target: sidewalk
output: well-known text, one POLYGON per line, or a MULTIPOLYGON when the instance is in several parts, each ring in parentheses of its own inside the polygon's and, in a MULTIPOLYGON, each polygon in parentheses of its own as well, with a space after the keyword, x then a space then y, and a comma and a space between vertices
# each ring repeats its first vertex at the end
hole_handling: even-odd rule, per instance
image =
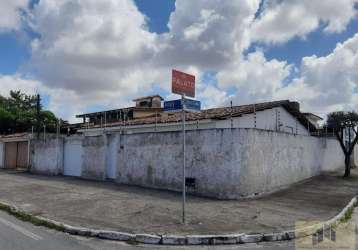
POLYGON ((322 221, 334 217, 358 192, 358 175, 346 180, 340 177, 324 176, 317 177, 284 191, 257 200, 235 201, 223 201, 189 196, 187 210, 188 225, 181 225, 181 196, 177 193, 154 190, 102 182, 86 181, 68 177, 51 177, 39 176, 23 173, 14 173, 0 170, 0 200, 13 204, 26 211, 75 226, 121 231, 133 233, 178 234, 198 234, 251 233, 274 232, 293 229, 297 220, 314 221, 322 221))

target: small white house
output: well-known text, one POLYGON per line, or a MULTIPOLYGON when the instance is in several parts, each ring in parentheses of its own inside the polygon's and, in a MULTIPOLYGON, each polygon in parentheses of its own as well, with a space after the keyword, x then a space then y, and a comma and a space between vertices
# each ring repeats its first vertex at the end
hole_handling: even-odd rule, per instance
MULTIPOLYGON (((208 109, 195 112, 186 113, 186 130, 221 128, 253 128, 265 130, 282 132, 300 135, 309 135, 318 128, 318 119, 314 120, 309 118, 314 114, 306 113, 301 113, 299 107, 299 103, 287 100, 268 102, 238 106, 208 109)), ((160 131, 177 131, 182 129, 181 116, 181 112, 162 112, 157 114, 142 118, 130 120, 119 120, 115 122, 106 124, 106 126, 99 125, 89 127, 84 125, 78 132, 88 135, 100 134, 104 131, 123 131, 123 133, 162 132, 160 131)))

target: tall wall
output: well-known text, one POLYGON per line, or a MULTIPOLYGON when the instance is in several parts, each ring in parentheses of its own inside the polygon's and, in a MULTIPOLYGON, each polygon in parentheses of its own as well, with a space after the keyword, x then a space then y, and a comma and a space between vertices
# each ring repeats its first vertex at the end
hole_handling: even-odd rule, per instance
POLYGON ((0 141, 0 168, 4 168, 4 149, 5 151, 4 147, 4 143, 0 141))
MULTIPOLYGON (((324 160, 324 149, 322 139, 306 136, 294 136, 289 134, 250 129, 218 129, 210 130, 188 131, 187 136, 187 177, 196 178, 196 188, 193 192, 201 195, 232 199, 270 192, 280 189, 297 182, 319 174, 324 160)), ((182 156, 181 133, 154 133, 127 135, 122 138, 119 160, 117 181, 121 183, 174 190, 180 190, 181 186, 182 156)))
POLYGON ((81 177, 86 179, 105 180, 106 178, 106 158, 107 142, 105 136, 95 136, 91 137, 84 137, 82 142, 83 152, 82 173, 81 177))
POLYGON ((31 172, 41 174, 54 175, 63 174, 63 146, 64 142, 63 139, 50 139, 45 141, 41 140, 32 140, 30 144, 31 160, 31 172))
POLYGON ((105 136, 95 136, 91 137, 78 137, 70 138, 50 139, 45 141, 41 140, 31 140, 31 172, 35 173, 53 175, 57 175, 62 174, 96 180, 105 180, 106 176, 106 155, 107 145, 105 136))
MULTIPOLYGON (((209 129, 187 131, 186 166, 186 173, 188 178, 195 178, 196 185, 195 189, 190 189, 191 193, 225 199, 232 199, 269 193, 286 187, 292 184, 319 174, 323 171, 338 171, 343 170, 343 155, 337 140, 252 129, 209 129)), ((58 174, 66 173, 88 179, 104 180, 108 178, 115 179, 117 183, 122 183, 169 190, 180 190, 182 183, 182 132, 161 132, 159 133, 122 134, 117 133, 86 137, 66 138, 58 140, 38 141, 32 141, 32 171, 37 173, 58 174), (67 147, 75 138, 75 148, 80 150, 71 150, 67 147), (68 161, 62 159, 74 159, 78 160, 68 161)))

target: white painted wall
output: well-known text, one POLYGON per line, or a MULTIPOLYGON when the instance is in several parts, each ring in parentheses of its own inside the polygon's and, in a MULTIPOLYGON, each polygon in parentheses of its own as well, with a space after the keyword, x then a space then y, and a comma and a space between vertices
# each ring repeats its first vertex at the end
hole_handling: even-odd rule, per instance
MULTIPOLYGON (((268 109, 261 111, 256 112, 256 128, 265 130, 276 131, 291 133, 301 135, 309 135, 309 133, 305 126, 304 126, 293 116, 282 107, 277 107, 272 109, 268 109)), ((255 114, 248 114, 238 117, 233 117, 233 128, 255 128, 255 114)), ((228 120, 216 121, 216 128, 231 128, 231 119, 226 119, 228 120)))
POLYGON ((4 143, 0 141, 0 168, 4 168, 4 152, 5 148, 4 147, 4 143))
MULTIPOLYGON (((266 130, 252 129, 210 129, 208 130, 192 130, 187 132, 187 177, 197 178, 197 188, 191 192, 201 195, 233 199, 259 194, 269 193, 286 187, 294 183, 319 174, 323 171, 344 171, 344 165, 343 156, 337 140, 285 133, 279 133, 266 130)), ((117 182, 161 189, 181 190, 182 142, 181 132, 162 132, 160 133, 142 133, 121 135, 117 133, 88 137, 72 137, 64 138, 64 144, 55 144, 49 140, 45 142, 40 141, 38 147, 34 147, 34 154, 38 156, 33 158, 34 169, 39 169, 46 174, 46 168, 52 170, 61 169, 58 164, 54 164, 60 151, 55 148, 64 145, 64 174, 90 179, 103 180, 108 177, 115 178, 117 182)))
POLYGON ((344 154, 341 148, 337 139, 333 138, 328 139, 324 138, 321 138, 322 143, 324 150, 322 167, 322 171, 325 172, 331 172, 344 171, 345 166, 344 163, 344 154))
POLYGON ((358 167, 358 145, 356 145, 354 150, 352 162, 353 164, 353 166, 358 167))
POLYGON ((31 167, 30 171, 34 173, 50 175, 57 175, 63 173, 63 139, 50 139, 45 141, 41 140, 32 140, 30 144, 31 150, 30 148, 31 153, 30 157, 31 161, 31 167))
MULTIPOLYGON (((337 141, 333 140, 326 143, 323 139, 310 136, 295 135, 255 129, 214 129, 210 130, 187 131, 187 167, 186 171, 188 177, 196 178, 197 188, 192 193, 219 198, 232 199, 267 193, 282 189, 292 184, 320 174, 322 169, 343 170, 337 141), (323 164, 330 164, 324 168, 323 164)), ((180 190, 181 186, 182 149, 180 133, 175 132, 169 133, 153 133, 125 135, 121 142, 122 148, 119 152, 118 177, 117 182, 171 190, 180 190)))

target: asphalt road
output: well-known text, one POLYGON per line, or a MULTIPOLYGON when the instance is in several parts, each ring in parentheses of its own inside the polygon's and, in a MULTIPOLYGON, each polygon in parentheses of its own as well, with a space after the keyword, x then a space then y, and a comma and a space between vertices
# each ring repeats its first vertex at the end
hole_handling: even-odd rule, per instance
MULTIPOLYGON (((45 228, 43 227, 38 227, 31 224, 20 221, 4 212, 0 211, 0 250, 83 250, 118 250, 116 249, 125 250, 149 250, 153 249, 184 250, 190 249, 199 250, 249 250, 254 249, 277 250, 291 250, 295 249, 294 241, 275 243, 247 244, 243 245, 221 246, 176 246, 172 247, 153 245, 131 245, 121 242, 101 240, 94 238, 77 237, 45 228)), ((357 212, 353 219, 353 222, 358 219, 357 212)))
POLYGON ((129 245, 125 243, 112 241, 108 241, 92 238, 76 237, 42 227, 38 227, 28 223, 20 221, 4 212, 0 211, 0 250, 110 250, 121 249, 125 250, 166 249, 174 250, 187 249, 196 249, 200 250, 211 249, 264 249, 270 250, 279 249, 294 249, 292 243, 262 245, 252 244, 254 245, 236 246, 210 247, 198 247, 194 246, 190 247, 171 247, 161 246, 139 245, 129 245))

